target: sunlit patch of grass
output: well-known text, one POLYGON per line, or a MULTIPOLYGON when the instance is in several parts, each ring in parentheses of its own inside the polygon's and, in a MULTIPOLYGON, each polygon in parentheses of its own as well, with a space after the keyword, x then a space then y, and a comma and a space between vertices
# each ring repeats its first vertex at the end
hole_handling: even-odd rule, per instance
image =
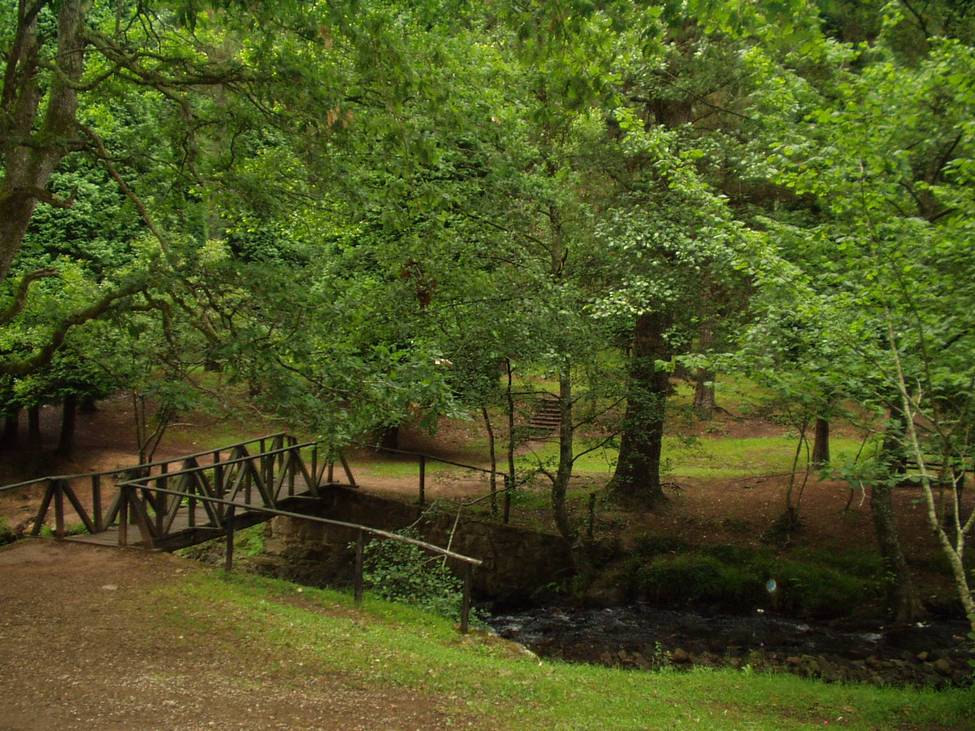
MULTIPOLYGON (((690 440, 665 436, 662 455, 665 470, 669 475, 688 477, 734 477, 788 472, 792 466, 797 439, 789 436, 772 436, 768 437, 701 437, 690 440)), ((574 472, 578 474, 610 475, 615 468, 618 452, 615 447, 607 447, 590 452, 577 461, 574 472)), ((538 446, 532 453, 518 458, 519 469, 531 469, 541 462, 549 466, 554 465, 558 455, 558 445, 552 441, 538 446)), ((835 464, 852 459, 861 445, 858 440, 846 437, 833 437, 831 441, 831 454, 835 464)), ((584 442, 576 446, 576 451, 582 451, 588 447, 584 442)), ((804 469, 805 452, 800 457, 800 469, 804 469)))

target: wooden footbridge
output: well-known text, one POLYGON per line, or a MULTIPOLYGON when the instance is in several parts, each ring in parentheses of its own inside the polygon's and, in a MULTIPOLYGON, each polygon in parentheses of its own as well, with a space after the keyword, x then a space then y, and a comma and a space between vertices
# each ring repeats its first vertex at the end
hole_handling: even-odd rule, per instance
MULTIPOLYGON (((354 530, 356 537, 354 588, 357 605, 361 600, 363 551, 367 537, 407 542, 459 563, 464 577, 464 598, 460 630, 467 631, 472 571, 482 561, 430 544, 373 527, 309 515, 301 512, 330 488, 358 487, 348 462, 340 451, 330 450, 320 441, 300 442, 293 434, 277 433, 211 450, 115 470, 69 475, 48 476, 1 487, 0 492, 43 489, 44 493, 30 532, 34 535, 42 534, 53 510, 53 536, 63 540, 104 545, 170 551, 222 537, 226 540, 225 569, 232 569, 235 531, 280 515, 354 530), (69 532, 66 526, 73 513, 78 518, 69 532), (347 482, 336 480, 337 466, 341 469, 347 482)), ((420 492, 423 496, 424 454, 420 462, 420 492)))

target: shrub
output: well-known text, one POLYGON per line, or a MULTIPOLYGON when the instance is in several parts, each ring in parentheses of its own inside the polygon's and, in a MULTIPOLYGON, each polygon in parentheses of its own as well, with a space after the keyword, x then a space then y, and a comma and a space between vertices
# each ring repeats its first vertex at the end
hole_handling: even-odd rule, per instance
MULTIPOLYGON (((430 554, 416 545, 390 540, 373 540, 366 545, 364 553, 364 585, 383 599, 411 604, 452 619, 459 619, 463 594, 462 582, 443 563, 442 557, 430 554)), ((412 538, 418 537, 415 530, 406 530, 400 534, 412 538)))
POLYGON ((632 558, 627 565, 629 583, 640 597, 664 604, 695 604, 738 610, 767 607, 802 616, 828 618, 860 613, 882 599, 881 585, 876 576, 861 576, 817 561, 786 559, 765 551, 735 546, 712 546, 668 554, 653 553, 632 558), (774 595, 768 593, 765 582, 775 579, 777 589, 774 595))
POLYGON ((764 600, 764 578, 754 573, 749 566, 729 565, 718 558, 698 552, 689 552, 672 556, 661 556, 654 559, 637 573, 638 588, 643 594, 664 602, 683 603, 704 603, 735 607, 764 600))

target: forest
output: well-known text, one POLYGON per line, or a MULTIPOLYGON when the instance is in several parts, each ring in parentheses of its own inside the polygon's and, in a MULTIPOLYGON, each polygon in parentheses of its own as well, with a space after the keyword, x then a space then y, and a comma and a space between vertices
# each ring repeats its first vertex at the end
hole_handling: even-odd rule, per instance
MULTIPOLYGON (((712 570, 721 582, 753 561, 817 543, 817 525, 836 525, 835 550, 870 564, 864 575, 883 620, 905 626, 943 616, 961 623, 956 647, 975 643, 975 4, 964 0, 382 0, 7 0, 0 9, 0 475, 12 483, 83 463, 92 414, 119 413, 133 464, 151 462, 196 414, 233 413, 241 441, 280 423, 338 453, 365 455, 455 448, 490 473, 491 502, 479 506, 497 519, 500 502, 563 545, 571 575, 554 593, 607 591, 609 566, 632 553, 627 569, 649 596, 740 608, 764 592, 765 567, 754 570, 755 591, 708 589, 690 597, 672 588, 712 570), (762 525, 730 479, 774 473, 762 525), (709 531, 732 535, 731 559, 694 538, 709 531), (705 468, 681 472, 680 457, 703 446, 714 456, 705 468), (694 522, 680 506, 693 498, 706 506, 715 527, 694 522), (864 519, 843 538, 841 522, 859 508, 864 519), (637 564, 649 540, 656 570, 637 564)), ((798 567, 799 616, 854 614, 865 598, 798 567)), ((951 682, 971 685, 971 670, 951 682)))

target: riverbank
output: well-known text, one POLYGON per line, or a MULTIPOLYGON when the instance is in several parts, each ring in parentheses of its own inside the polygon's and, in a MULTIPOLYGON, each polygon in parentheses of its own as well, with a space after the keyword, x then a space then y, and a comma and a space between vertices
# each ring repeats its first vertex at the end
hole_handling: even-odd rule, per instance
POLYGON ((686 673, 633 671, 547 661, 527 656, 511 643, 478 633, 463 638, 449 622, 420 611, 367 597, 362 611, 354 609, 350 595, 237 573, 229 575, 177 557, 28 539, 0 550, 0 606, 4 652, 0 654, 0 697, 4 698, 4 724, 20 730, 91 724, 117 728, 144 727, 146 717, 156 726, 216 729, 339 726, 349 729, 428 728, 521 729, 667 729, 697 725, 714 729, 812 729, 834 724, 849 728, 967 729, 975 706, 975 690, 940 691, 824 683, 792 676, 730 670, 694 669, 686 673))

